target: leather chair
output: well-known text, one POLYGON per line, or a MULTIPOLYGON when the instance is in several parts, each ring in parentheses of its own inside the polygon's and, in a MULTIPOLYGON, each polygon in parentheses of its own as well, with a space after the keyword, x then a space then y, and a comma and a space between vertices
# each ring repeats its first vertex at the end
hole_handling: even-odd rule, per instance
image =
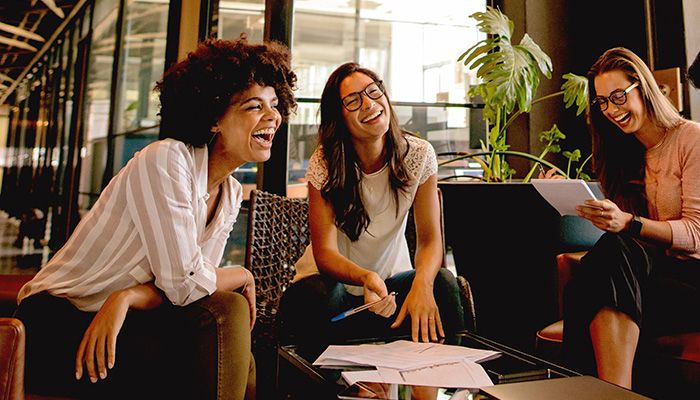
POLYGON ((0 318, 0 399, 5 400, 24 400, 24 369, 25 331, 22 322, 14 318, 0 318))
MULTIPOLYGON (((653 338, 650 343, 640 343, 638 355, 636 359, 634 384, 651 395, 667 397, 670 390, 676 390, 680 392, 689 388, 700 389, 700 332, 694 332, 653 338), (667 389, 675 385, 676 389, 667 389), (660 388, 661 384, 667 388, 660 388)), ((556 362, 561 360, 561 346, 563 342, 563 320, 559 320, 536 332, 536 349, 539 355, 556 362)), ((557 294, 559 318, 563 318, 563 298, 564 288, 571 277, 573 271, 580 262, 586 251, 574 251, 562 253, 556 256, 557 294)), ((601 232, 591 231, 583 230, 572 246, 576 248, 593 244, 601 232)), ((568 231, 564 235, 576 236, 576 228, 587 228, 579 222, 573 223, 564 221, 561 228, 568 231)), ((571 245, 571 241, 565 243, 571 245)))
POLYGON ((42 396, 25 393, 24 386, 25 339, 26 335, 24 326, 21 321, 15 318, 0 318, 0 400, 71 400, 63 397, 42 396))

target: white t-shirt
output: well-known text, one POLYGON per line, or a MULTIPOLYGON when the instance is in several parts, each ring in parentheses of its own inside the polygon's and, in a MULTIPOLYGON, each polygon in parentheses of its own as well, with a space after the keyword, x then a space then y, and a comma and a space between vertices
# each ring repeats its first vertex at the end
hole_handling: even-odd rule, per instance
POLYGON ((36 293, 47 291, 54 296, 66 298, 82 311, 98 311, 111 292, 152 281, 162 290, 173 304, 186 305, 216 291, 216 268, 221 261, 227 239, 239 212, 242 198, 242 186, 231 175, 223 182, 220 203, 213 219, 207 226, 207 177, 208 151, 206 147, 195 148, 177 140, 167 139, 152 143, 137 153, 111 181, 91 210, 82 220, 65 245, 34 278, 19 291, 18 301, 36 293))
MULTIPOLYGON (((362 202, 371 222, 366 230, 361 233, 357 241, 352 242, 342 230, 338 229, 337 241, 340 254, 362 267, 375 272, 384 280, 398 273, 410 270, 412 266, 404 232, 406 224, 408 212, 412 205, 419 185, 423 184, 431 176, 437 173, 437 162, 435 152, 428 141, 409 135, 405 135, 409 145, 409 149, 404 162, 411 180, 405 192, 399 191, 399 206, 397 215, 394 197, 389 180, 389 169, 387 165, 375 173, 369 174, 361 173, 360 185, 362 202)), ((325 159, 320 145, 311 157, 305 178, 317 189, 321 190, 328 177, 325 159)), ((362 287, 346 285, 348 292, 354 295, 363 295, 362 287)), ((307 276, 308 272, 302 269, 298 272, 307 276)))

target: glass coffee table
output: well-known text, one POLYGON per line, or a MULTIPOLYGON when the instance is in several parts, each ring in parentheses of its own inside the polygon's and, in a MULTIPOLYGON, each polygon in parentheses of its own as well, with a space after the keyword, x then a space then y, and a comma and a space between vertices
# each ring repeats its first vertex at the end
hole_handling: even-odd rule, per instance
MULTIPOLYGON (((316 367, 311 365, 327 346, 318 344, 305 346, 290 345, 280 346, 278 353, 277 387, 281 398, 292 399, 335 399, 348 385, 341 376, 341 372, 356 368, 326 368, 316 367)), ((447 339, 444 343, 502 352, 502 356, 479 363, 484 367, 494 384, 498 384, 565 377, 579 376, 579 373, 467 331, 463 331, 447 339)), ((397 337, 388 339, 366 339, 349 342, 344 344, 384 343, 400 339, 410 339, 406 337, 397 337)), ((370 367, 362 369, 373 369, 370 367)))

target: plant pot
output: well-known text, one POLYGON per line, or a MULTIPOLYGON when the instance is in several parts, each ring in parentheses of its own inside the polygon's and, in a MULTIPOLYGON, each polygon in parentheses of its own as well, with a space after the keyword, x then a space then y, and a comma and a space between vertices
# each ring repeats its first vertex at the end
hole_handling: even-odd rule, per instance
POLYGON ((458 275, 466 277, 472 287, 476 309, 477 329, 480 334, 501 342, 527 351, 533 348, 536 331, 557 319, 556 275, 555 256, 562 248, 560 237, 560 216, 539 194, 530 183, 439 182, 443 195, 446 243, 452 250, 458 275))

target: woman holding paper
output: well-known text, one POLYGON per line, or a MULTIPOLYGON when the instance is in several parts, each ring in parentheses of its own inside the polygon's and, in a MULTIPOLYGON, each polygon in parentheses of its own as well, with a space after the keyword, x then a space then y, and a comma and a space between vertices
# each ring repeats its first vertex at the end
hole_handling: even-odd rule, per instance
POLYGON ((700 125, 682 118, 667 98, 663 96, 649 69, 639 57, 625 48, 613 48, 604 53, 591 68, 588 74, 590 92, 593 96, 590 128, 593 140, 594 165, 607 198, 603 200, 591 200, 577 208, 578 214, 606 232, 583 259, 565 293, 564 324, 564 354, 573 367, 582 372, 597 372, 600 378, 628 388, 632 386, 632 365, 640 336, 700 330, 700 125))
POLYGON ((411 333, 413 340, 432 341, 463 328, 463 313, 455 277, 440 265, 443 260, 437 187, 437 163, 433 148, 429 143, 401 129, 382 82, 375 73, 354 63, 345 63, 330 75, 321 97, 319 145, 310 159, 306 177, 309 183, 309 218, 312 240, 313 259, 320 273, 299 280, 285 292, 281 306, 283 331, 297 341, 338 340, 353 337, 366 337, 403 333, 387 329, 404 326, 404 333, 411 333), (410 207, 414 209, 417 232, 417 251, 413 270, 404 233, 410 207), (365 311, 331 323, 330 318, 349 309, 379 299, 387 299, 365 311), (396 300, 388 293, 397 291, 396 300), (397 318, 389 319, 398 310, 397 318))

